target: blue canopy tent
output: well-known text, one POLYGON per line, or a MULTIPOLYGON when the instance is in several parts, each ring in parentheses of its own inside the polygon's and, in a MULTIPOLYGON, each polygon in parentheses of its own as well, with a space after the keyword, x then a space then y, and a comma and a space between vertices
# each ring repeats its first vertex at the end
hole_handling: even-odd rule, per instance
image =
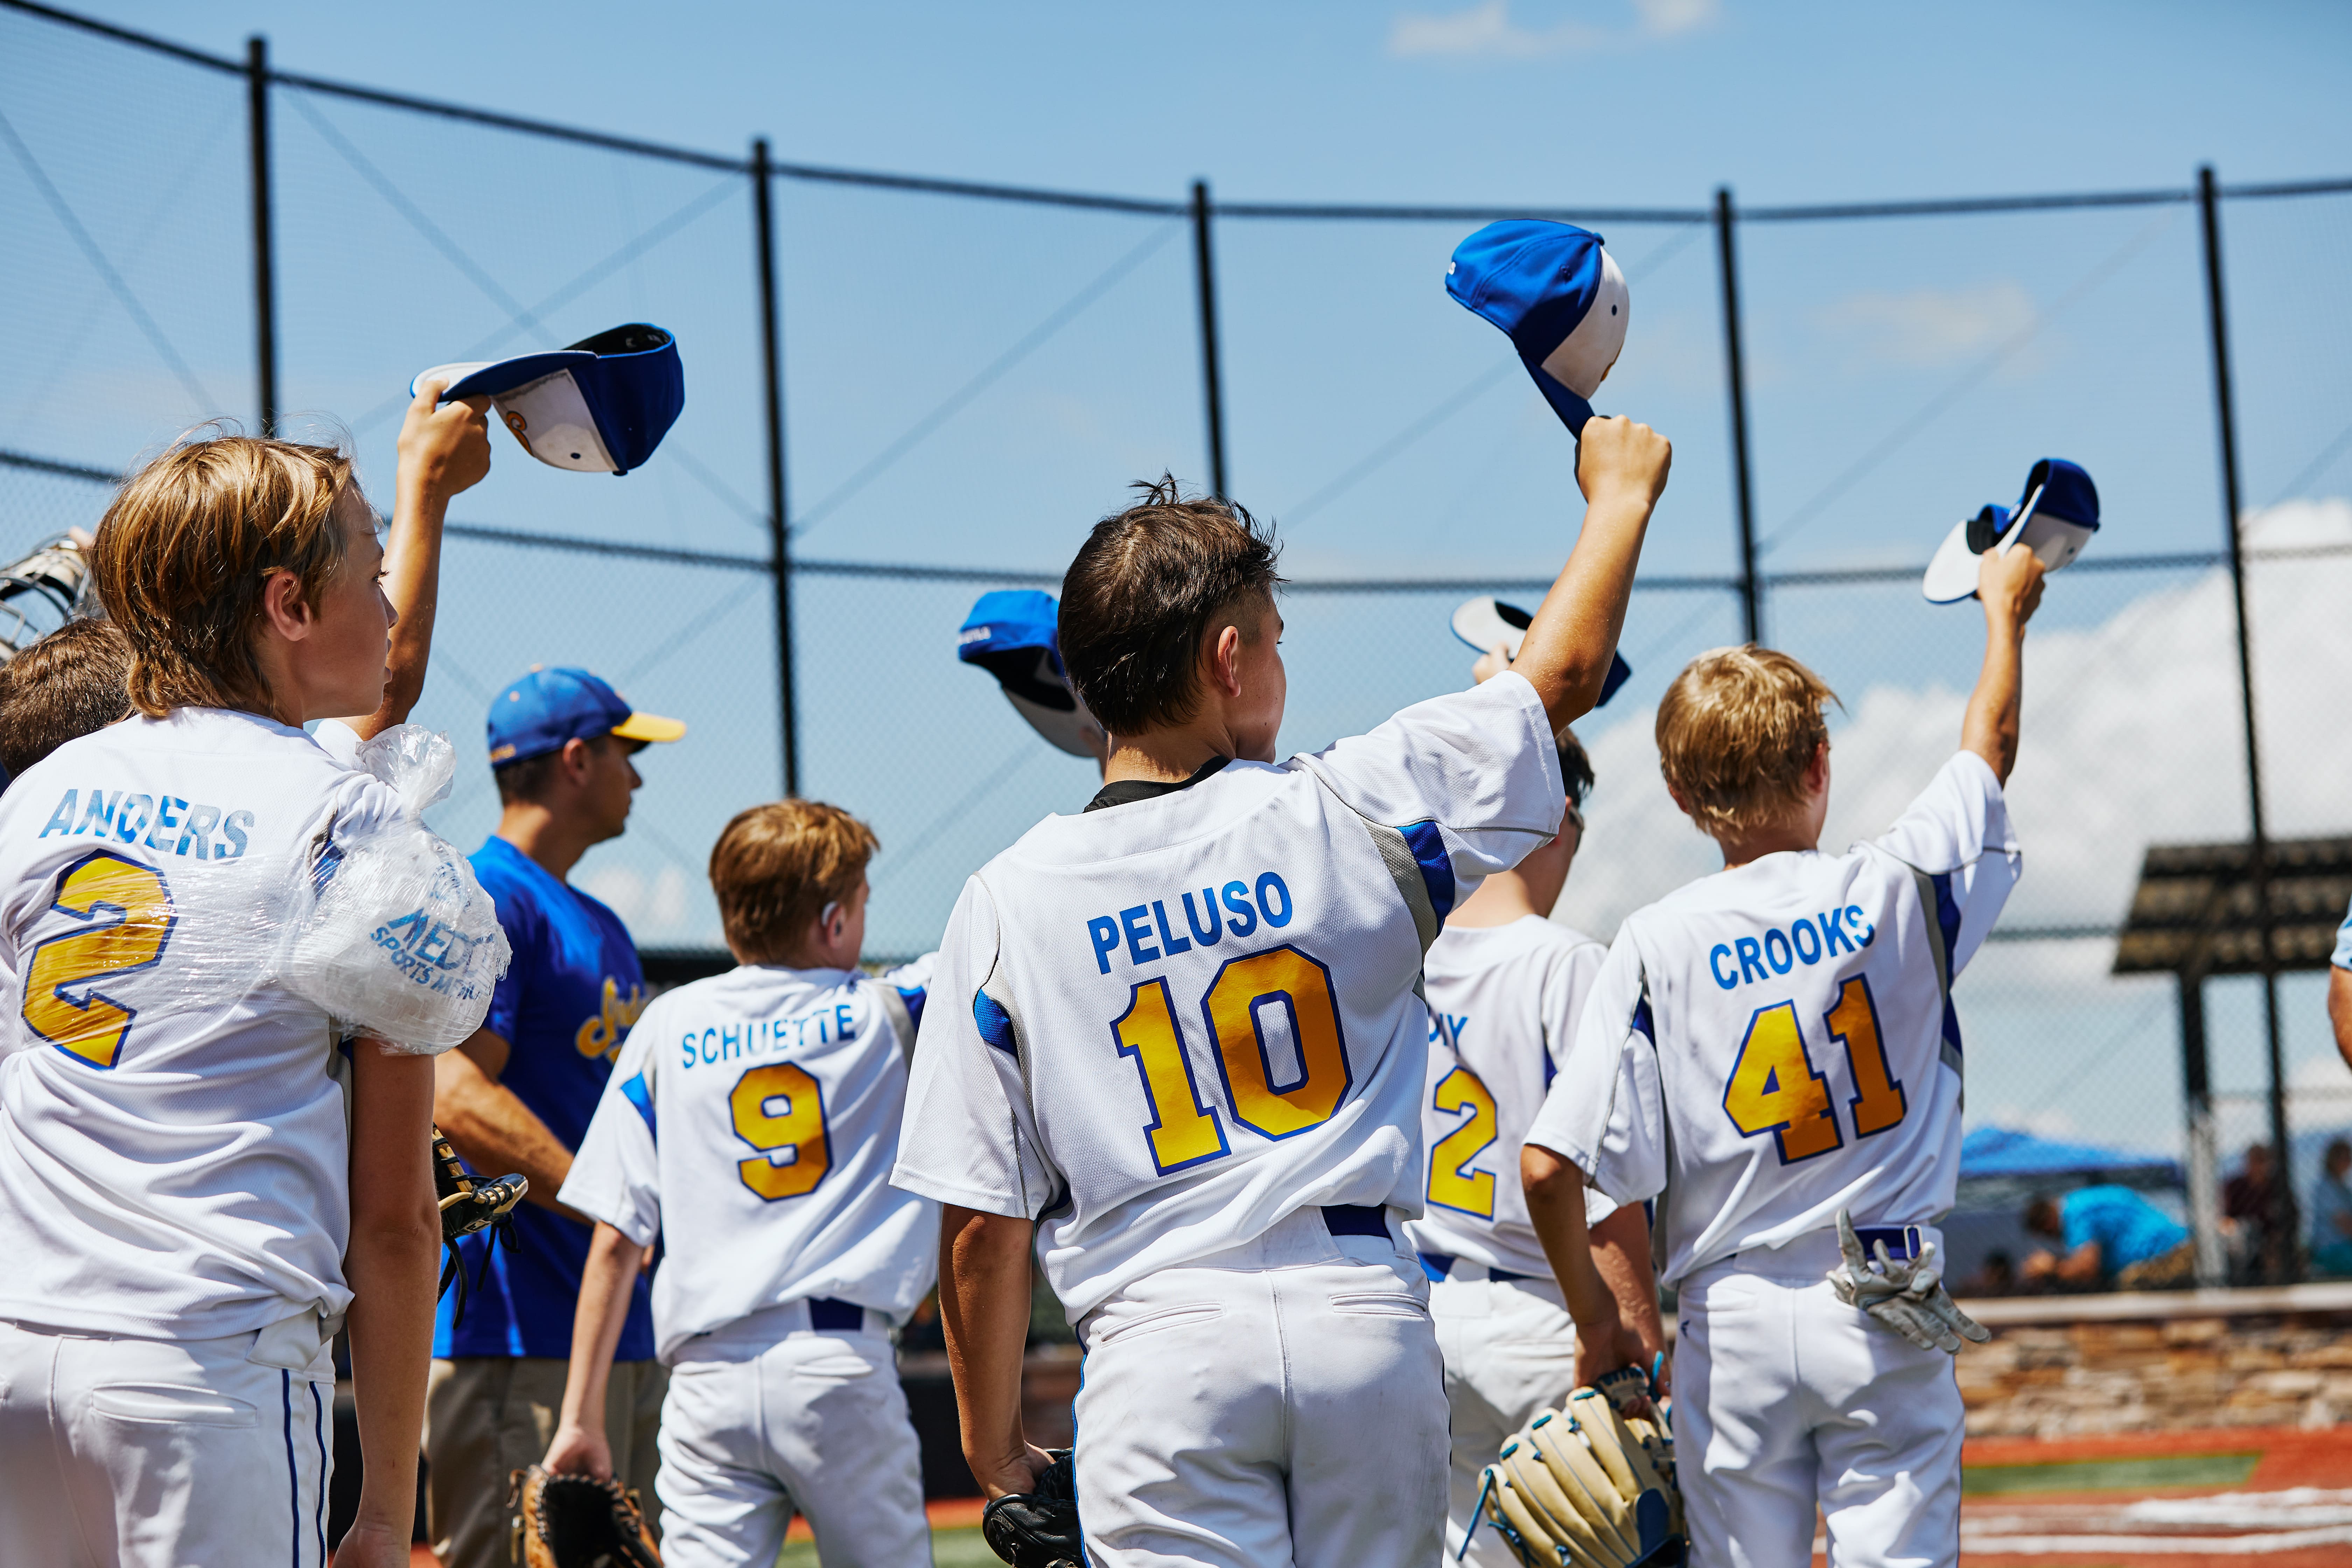
POLYGON ((2137 1187, 2173 1187, 2182 1184, 2180 1162, 2161 1154, 2047 1139, 2020 1129, 1984 1125, 1963 1134, 1960 1177, 1965 1184, 1990 1179, 2074 1185, 2103 1180, 2137 1187))

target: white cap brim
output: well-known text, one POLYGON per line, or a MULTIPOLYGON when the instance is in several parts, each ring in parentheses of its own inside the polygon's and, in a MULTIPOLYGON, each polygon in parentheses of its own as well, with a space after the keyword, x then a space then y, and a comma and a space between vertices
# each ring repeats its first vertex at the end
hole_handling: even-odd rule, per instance
POLYGON ((1503 619, 1492 597, 1477 597, 1465 603, 1454 611, 1450 621, 1451 630, 1463 643, 1482 653, 1500 650, 1507 659, 1517 658, 1524 633, 1503 619))
POLYGON ((1069 754, 1101 760, 1108 754, 1108 740, 1104 730, 1082 704, 1074 710, 1057 710, 1006 690, 1007 700, 1053 746, 1069 754))
POLYGON ((1964 519, 1950 531, 1937 551, 1925 574, 1922 585, 1924 596, 1931 603, 1948 604, 1963 601, 1976 595, 1980 558, 1968 545, 1969 520, 1964 519))

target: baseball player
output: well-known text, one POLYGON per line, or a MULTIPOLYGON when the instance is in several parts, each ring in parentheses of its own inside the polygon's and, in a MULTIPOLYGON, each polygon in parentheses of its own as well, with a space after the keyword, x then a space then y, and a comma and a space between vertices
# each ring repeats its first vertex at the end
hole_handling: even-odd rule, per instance
MULTIPOLYGON (((1483 1472, 1506 1440, 1577 1384, 1575 1331, 1520 1187, 1520 1150, 1526 1132, 1568 1051, 1577 1019, 1607 949, 1593 938, 1547 918, 1568 876, 1584 830, 1580 805, 1593 780, 1590 762, 1573 732, 1562 731, 1557 747, 1567 798, 1561 831, 1511 869, 1492 875, 1449 916, 1423 966, 1429 1014, 1427 1081, 1422 1105, 1426 1209, 1404 1229, 1431 1282, 1429 1303, 1444 1360, 1451 1438, 1445 1561, 1460 1561, 1465 1536, 1473 1542, 1465 1560, 1488 1568, 1509 1568, 1517 1560, 1497 1533, 1476 1528, 1483 1472)), ((1641 1346, 1643 1365, 1664 1347, 1645 1215, 1638 1205, 1620 1209, 1594 1192, 1588 1202, 1594 1260, 1641 1346)))
POLYGON ((938 1205, 888 1184, 929 958, 873 979, 859 973, 874 835, 839 808, 793 798, 749 809, 730 821, 711 854, 710 875, 737 970, 668 992, 650 1004, 625 1043, 561 1193, 563 1203, 596 1221, 572 1332, 570 1373, 546 1468, 612 1479, 604 1388, 641 1260, 659 1235, 666 1246, 652 1300, 658 1357, 673 1370, 662 1412, 656 1487, 665 1510, 663 1551, 672 1568, 773 1564, 795 1508, 810 1520, 824 1563, 864 1568, 926 1568, 930 1559, 918 1449, 888 1335, 928 1293, 936 1277, 938 1205))
MULTIPOLYGON (((1574 553, 1528 631, 1516 672, 1405 710, 1371 733, 1276 763, 1285 691, 1272 541, 1229 501, 1181 499, 1169 479, 1097 527, 1064 579, 1058 644, 1076 689, 1113 740, 1106 784, 1082 816, 1048 817, 967 882, 944 937, 894 1183, 943 1202, 942 1303, 967 1459, 991 1498, 1033 1493, 1048 1458, 1023 1435, 1018 1390, 1033 1250, 1087 1346, 1087 1376, 1076 1402, 1076 1500, 1088 1556, 1099 1563, 1428 1565, 1444 1541, 1446 1408, 1424 1275, 1399 1230, 1423 1205, 1420 1120, 1428 1013, 1416 991, 1423 955, 1458 900, 1556 836, 1565 797, 1553 736, 1591 704, 1608 668, 1646 521, 1667 476, 1668 443, 1645 427, 1617 418, 1587 427, 1577 473, 1590 505, 1574 553)), ((1571 1285, 1592 1315, 1614 1308, 1590 1270, 1571 1285)))
POLYGON ((2040 598, 2043 567, 2029 549, 1985 552, 1979 573, 1988 645, 1956 753, 1890 830, 1838 856, 1818 850, 1831 771, 1822 706, 1831 691, 1792 658, 1752 646, 1705 654, 1684 670, 1661 703, 1656 726, 1664 773, 1676 804, 1722 847, 1725 868, 1627 918, 1596 982, 1569 1058, 1528 1136, 1529 1181, 1544 1164, 1628 1205, 1660 1194, 1664 1278, 1679 1291, 1675 1421, 1695 1562, 1745 1564, 1804 1562, 1821 1511, 1832 1563, 1956 1563, 1963 1411, 1948 1352, 1985 1333, 1953 1307, 1931 1262, 1958 1182, 1962 1051, 1949 986, 1992 926, 2020 868, 2001 789, 2016 757, 2022 632, 2040 598))
MULTIPOLYGON (((98 531, 92 566, 108 614, 130 641, 131 718, 62 743, 0 797, 0 967, 15 1048, 0 1066, 0 1563, 31 1564, 324 1562, 333 1334, 346 1321, 368 1473, 338 1561, 389 1567, 407 1561, 439 1229, 425 1162, 433 1062, 363 1037, 339 1052, 326 1005, 296 994, 261 965, 287 885, 328 882, 403 809, 391 789, 331 758, 296 725, 380 707, 394 612, 377 585, 382 552, 348 458, 328 447, 225 437, 176 447, 125 483, 98 531)), ((480 422, 479 412, 453 406, 443 434, 480 422)))

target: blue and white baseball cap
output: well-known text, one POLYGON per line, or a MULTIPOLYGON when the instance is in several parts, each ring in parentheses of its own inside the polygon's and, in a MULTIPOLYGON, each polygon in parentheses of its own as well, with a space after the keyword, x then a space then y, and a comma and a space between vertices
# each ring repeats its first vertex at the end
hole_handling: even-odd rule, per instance
POLYGON ((600 332, 563 350, 529 354, 497 362, 459 363, 433 367, 411 380, 412 397, 428 378, 450 378, 438 401, 487 395, 519 442, 536 458, 560 468, 621 475, 645 464, 678 416, 683 405, 682 370, 673 335, 656 326, 633 322, 600 332))
POLYGON ((1507 332, 1538 388, 1573 435, 1594 415, 1590 403, 1622 349, 1631 308, 1626 280, 1598 234, 1565 223, 1514 219, 1489 225, 1465 238, 1453 252, 1446 289, 1458 302, 1507 332))
POLYGON ((959 632, 957 656, 961 661, 986 668, 996 678, 1008 700, 1049 743, 1068 753, 1101 760, 1108 753, 1108 736, 1069 683, 1058 652, 1058 605, 1054 596, 1037 590, 998 590, 982 595, 959 632))
MULTIPOLYGON (((1450 624, 1454 633, 1462 642, 1481 652, 1498 651, 1507 659, 1515 660, 1533 616, 1517 606, 1488 596, 1467 600, 1454 612, 1450 624)), ((1632 674, 1630 666, 1612 649, 1610 668, 1594 707, 1605 706, 1632 674)))
POLYGON ((490 705, 486 730, 490 761, 494 769, 557 751, 572 739, 589 740, 606 734, 638 742, 671 742, 682 738, 688 728, 682 721, 634 710, 611 685, 584 668, 536 668, 499 693, 490 705))
POLYGON ((2101 526, 2098 496, 2091 478, 2082 467, 2063 459, 2043 458, 2032 466, 2015 510, 1990 504, 1955 527, 1940 545, 1923 577, 1923 594, 1931 603, 1958 603, 1976 595, 1979 557, 1989 549, 2021 542, 2040 557, 2047 570, 2053 573, 2074 561, 2101 526))

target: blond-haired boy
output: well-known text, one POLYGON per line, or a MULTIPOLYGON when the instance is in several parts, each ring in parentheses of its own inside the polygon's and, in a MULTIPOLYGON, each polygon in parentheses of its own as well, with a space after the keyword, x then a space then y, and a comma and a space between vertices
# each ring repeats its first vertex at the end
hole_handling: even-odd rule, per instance
POLYGON ((1979 1331, 1949 1304, 1929 1261, 1957 1181, 1962 1057, 1949 984, 1992 926, 2020 865, 2001 792, 2016 756, 2021 633, 2041 595, 2042 567, 2029 550, 1985 555, 1979 579, 1989 644, 1956 754, 1889 831, 1839 856, 1818 850, 1831 777, 1823 682, 1788 655, 1751 646, 1703 654, 1673 683, 1657 713, 1661 763, 1673 798, 1723 849, 1725 868, 1627 918, 1597 981, 1570 1056, 1528 1135, 1524 1173, 1534 1209, 1591 1184, 1627 1205, 1665 1194, 1659 1218, 1665 1281, 1680 1292, 1675 1375, 1676 1438, 1695 1563, 1802 1563, 1810 1555, 1817 1508, 1827 1521, 1832 1563, 1957 1562, 1962 1407, 1947 1352, 1979 1331))

